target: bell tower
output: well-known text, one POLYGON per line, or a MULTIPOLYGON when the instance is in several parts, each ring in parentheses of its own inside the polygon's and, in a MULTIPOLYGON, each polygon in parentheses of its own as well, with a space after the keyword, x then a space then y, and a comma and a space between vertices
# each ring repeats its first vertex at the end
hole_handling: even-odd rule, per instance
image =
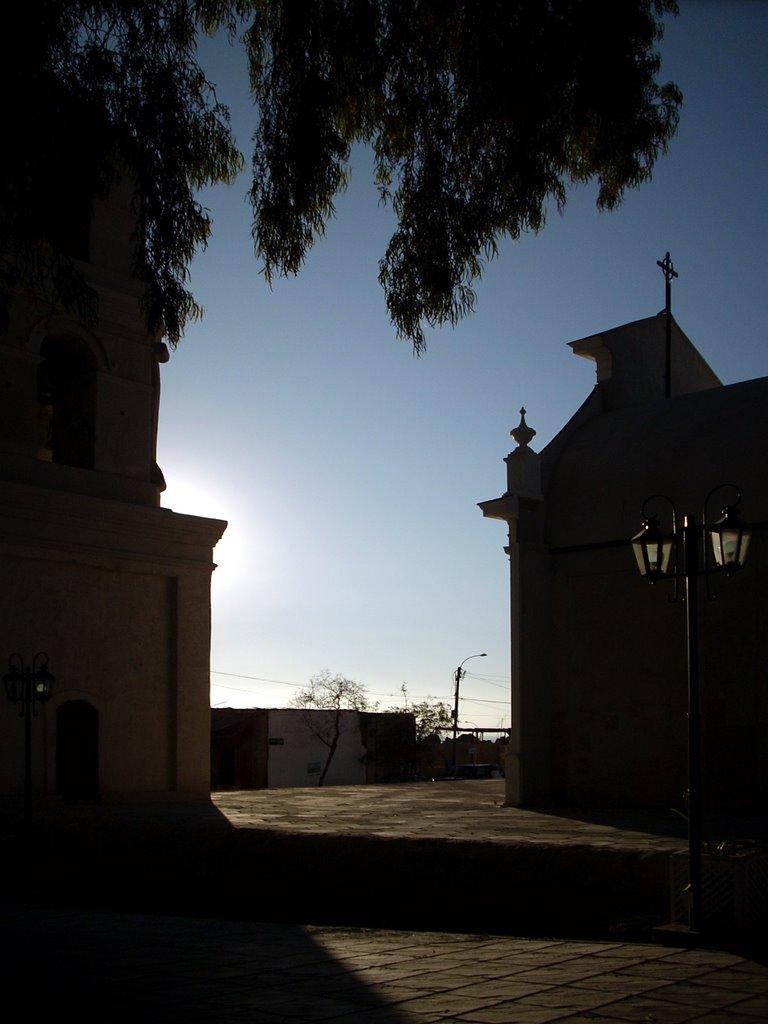
POLYGON ((74 261, 84 278, 96 319, 93 325, 58 307, 46 294, 45 282, 27 280, 12 296, 7 330, 0 335, 0 384, 4 398, 0 406, 0 479, 72 493, 98 495, 141 505, 157 506, 164 482, 155 462, 160 366, 169 356, 162 340, 148 334, 141 309, 142 287, 132 274, 133 260, 131 190, 127 179, 117 184, 106 199, 98 202, 86 232, 79 230, 73 247, 83 257, 74 261))
MULTIPOLYGON (((34 795, 58 799, 107 799, 153 793, 202 796, 209 792, 210 698, 210 584, 213 549, 227 524, 160 508, 159 497, 165 485, 156 457, 161 364, 169 358, 163 339, 148 332, 142 308, 143 286, 134 273, 134 189, 124 178, 97 204, 87 222, 67 225, 69 248, 90 296, 91 317, 62 307, 41 275, 21 269, 0 336, 0 567, 4 581, 0 606, 0 676, 14 653, 29 661, 43 650, 56 680, 50 701, 34 710, 32 781, 34 795), (72 762, 90 750, 88 766, 72 762)), ((0 691, 0 795, 21 793, 24 751, 18 712, 0 691)))

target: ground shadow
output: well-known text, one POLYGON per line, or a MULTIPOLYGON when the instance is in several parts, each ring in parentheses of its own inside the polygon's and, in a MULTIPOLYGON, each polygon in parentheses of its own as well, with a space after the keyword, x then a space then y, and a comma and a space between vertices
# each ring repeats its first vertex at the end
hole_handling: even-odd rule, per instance
POLYGON ((2 906, 4 926, 13 940, 4 953, 0 974, 4 975, 6 993, 16 992, 18 1009, 4 1019, 13 1022, 59 1019, 126 1021, 244 1021, 372 1020, 382 1024, 402 1024, 406 1019, 354 973, 355 955, 338 960, 314 940, 310 930, 295 926, 84 910, 15 904, 2 906))
POLYGON ((623 832, 628 831, 674 838, 683 838, 687 835, 685 820, 672 809, 630 809, 581 807, 573 808, 532 807, 527 810, 534 812, 538 811, 549 816, 618 829, 623 832))
MULTIPOLYGON (((555 808, 528 808, 555 817, 614 828, 624 832, 631 831, 685 840, 687 836, 687 821, 684 814, 672 809, 555 808)), ((761 816, 710 814, 703 818, 703 831, 706 839, 714 843, 727 841, 742 842, 768 843, 768 818, 761 816)))

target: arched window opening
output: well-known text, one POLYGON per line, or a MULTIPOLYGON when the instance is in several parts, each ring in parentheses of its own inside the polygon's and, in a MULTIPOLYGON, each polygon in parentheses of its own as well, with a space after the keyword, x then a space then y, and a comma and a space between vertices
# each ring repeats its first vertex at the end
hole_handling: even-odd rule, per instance
POLYGON ((56 463, 90 469, 94 466, 97 367, 96 356, 84 340, 76 337, 46 337, 41 346, 42 360, 38 368, 38 395, 40 426, 39 458, 56 463))

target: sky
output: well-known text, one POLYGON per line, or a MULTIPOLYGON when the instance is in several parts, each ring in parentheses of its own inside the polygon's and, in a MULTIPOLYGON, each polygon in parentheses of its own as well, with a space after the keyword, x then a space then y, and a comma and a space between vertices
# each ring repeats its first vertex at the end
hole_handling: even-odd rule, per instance
MULTIPOLYGON (((392 229, 392 212, 379 206, 367 152, 354 152, 350 187, 338 198, 335 216, 298 277, 266 283, 252 252, 246 175, 233 186, 206 190, 200 197, 214 221, 211 243, 192 263, 191 287, 206 315, 190 329, 163 369, 158 458, 168 484, 161 504, 182 513, 224 519, 230 524, 216 548, 212 590, 211 701, 215 707, 282 707, 320 671, 361 681, 381 709, 409 702, 430 697, 453 705, 455 668, 466 659, 459 711, 460 726, 493 729, 509 726, 509 607, 505 525, 483 518, 476 504, 505 492, 505 464, 522 406, 537 434, 530 446, 540 451, 576 411, 595 385, 594 363, 574 356, 566 343, 658 312, 664 307, 664 279, 657 263, 669 250, 677 273, 672 302, 675 318, 725 384, 768 375, 768 277, 765 254, 768 225, 768 3, 761 0, 681 0, 681 15, 666 22, 660 81, 675 80, 685 95, 680 128, 649 184, 629 193, 618 211, 599 213, 593 186, 572 189, 563 215, 553 210, 542 233, 504 242, 478 284, 476 312, 457 327, 427 331, 427 352, 418 359, 390 324, 376 273, 392 229)), ((202 57, 247 158, 254 119, 241 55, 219 39, 205 46, 202 57)))

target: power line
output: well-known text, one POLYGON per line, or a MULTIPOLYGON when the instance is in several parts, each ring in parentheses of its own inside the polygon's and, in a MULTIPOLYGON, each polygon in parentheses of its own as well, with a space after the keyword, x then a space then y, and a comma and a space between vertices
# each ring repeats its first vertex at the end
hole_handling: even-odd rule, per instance
POLYGON ((509 701, 505 701, 486 699, 464 697, 460 697, 462 701, 485 704, 499 704, 507 706, 509 705, 509 701))
POLYGON ((466 678, 472 678, 482 682, 488 685, 504 689, 509 689, 511 681, 508 677, 498 676, 487 676, 479 674, 467 673, 466 678), (505 681, 503 682, 494 682, 493 679, 500 679, 505 681))
MULTIPOLYGON (((302 688, 306 684, 255 676, 243 673, 236 673, 212 669, 209 674, 213 675, 268 684, 276 686, 287 686, 297 690, 302 688)), ((255 699, 259 698, 260 689, 238 686, 226 683, 216 683, 212 681, 212 685, 235 692, 249 694, 255 699)), ((442 703, 449 703, 449 698, 436 697, 432 694, 408 694, 407 698, 410 703, 414 701, 434 701, 442 703)), ((404 698, 401 690, 395 693, 386 693, 374 691, 367 691, 371 697, 376 697, 393 702, 404 698)), ((506 705, 508 701, 466 697, 462 696, 460 700, 481 705, 506 705)), ((477 681, 504 688, 499 684, 495 684, 486 678, 482 678, 477 681)))
MULTIPOLYGON (((298 689, 308 685, 305 683, 297 683, 263 677, 258 677, 242 673, 227 672, 218 670, 210 670, 210 675, 224 676, 239 679, 292 687, 298 689)), ((402 691, 385 693, 374 691, 366 691, 369 695, 375 697, 388 698, 394 700, 403 698, 402 691)), ((256 690, 252 688, 238 687, 231 684, 221 683, 212 683, 218 687, 240 692, 256 694, 256 690)), ((433 700, 438 701, 443 699, 430 694, 412 694, 408 693, 409 702, 415 700, 433 700)))
MULTIPOLYGON (((281 685, 297 687, 304 685, 304 684, 253 676, 240 673, 227 672, 215 670, 210 670, 210 675, 221 675, 240 679, 244 679, 281 685)), ((221 684, 225 686, 226 684, 221 684)))

